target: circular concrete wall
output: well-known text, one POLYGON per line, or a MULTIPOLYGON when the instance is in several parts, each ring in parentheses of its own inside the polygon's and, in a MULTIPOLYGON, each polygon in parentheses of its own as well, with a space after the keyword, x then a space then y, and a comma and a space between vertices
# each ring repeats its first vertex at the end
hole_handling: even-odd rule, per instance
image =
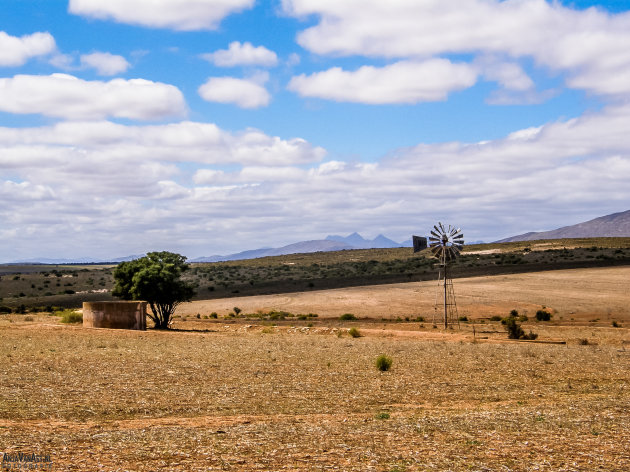
POLYGON ((123 329, 146 330, 146 302, 138 301, 111 301, 107 302, 83 302, 83 326, 87 327, 104 328, 123 329))

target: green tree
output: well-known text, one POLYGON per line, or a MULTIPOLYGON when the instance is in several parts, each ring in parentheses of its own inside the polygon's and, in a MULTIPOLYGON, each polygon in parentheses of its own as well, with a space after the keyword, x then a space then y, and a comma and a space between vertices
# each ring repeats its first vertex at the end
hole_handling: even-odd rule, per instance
POLYGON ((181 275, 191 267, 186 262, 186 257, 173 253, 164 251, 162 252, 152 252, 141 258, 119 264, 114 271, 115 285, 112 294, 125 300, 145 300, 149 305, 152 313, 146 313, 154 323, 156 329, 169 329, 172 317, 178 304, 191 300, 194 294, 194 290, 192 286, 181 279, 181 275))

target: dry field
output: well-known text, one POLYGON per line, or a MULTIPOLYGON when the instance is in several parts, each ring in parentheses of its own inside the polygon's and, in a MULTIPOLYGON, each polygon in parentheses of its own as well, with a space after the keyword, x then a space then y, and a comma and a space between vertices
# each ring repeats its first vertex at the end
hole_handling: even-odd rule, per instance
POLYGON ((253 470, 442 471, 630 471, 630 317, 628 313, 628 269, 600 269, 519 275, 455 281, 461 312, 475 320, 454 331, 434 329, 430 324, 398 322, 381 318, 427 314, 411 302, 436 286, 418 284, 338 290, 327 293, 308 292, 312 305, 298 294, 278 298, 287 304, 278 306, 263 297, 194 303, 181 308, 186 320, 178 318, 173 332, 102 330, 62 325, 53 317, 35 314, 30 322, 20 315, 0 315, 0 452, 51 454, 52 470, 165 471, 253 470), (566 341, 562 344, 509 342, 499 323, 479 319, 505 309, 533 310, 543 304, 557 310, 551 323, 524 322, 544 340, 566 341), (321 314, 316 320, 279 322, 277 326, 246 319, 197 319, 194 315, 229 309, 237 304, 245 311, 272 308, 321 314), (381 372, 374 367, 375 358, 383 352, 394 358, 391 371, 381 372), (345 311, 373 318, 344 323, 332 318, 345 311), (346 329, 357 326, 365 336, 352 339, 346 329), (624 327, 613 328, 608 316, 624 327))
MULTIPOLYGON (((472 319, 478 319, 495 315, 506 316, 513 308, 531 317, 544 306, 554 310, 556 323, 562 320, 610 326, 612 320, 630 320, 630 266, 605 268, 565 270, 456 279, 454 283, 459 314, 472 319)), ((357 316, 377 319, 422 316, 429 321, 433 318, 437 287, 436 281, 345 288, 330 290, 201 301, 181 305, 177 312, 184 317, 215 312, 223 316, 237 306, 247 313, 253 313, 259 310, 282 310, 294 313, 317 313, 321 317, 338 317, 345 313, 352 313, 357 316)))

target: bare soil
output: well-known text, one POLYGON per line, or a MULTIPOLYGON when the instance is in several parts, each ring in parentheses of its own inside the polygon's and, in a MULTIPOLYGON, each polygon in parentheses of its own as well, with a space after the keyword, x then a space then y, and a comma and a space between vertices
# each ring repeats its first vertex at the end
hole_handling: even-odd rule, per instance
POLYGON ((324 470, 365 471, 630 471, 630 318, 628 314, 628 269, 598 269, 586 271, 564 271, 454 281, 461 312, 473 318, 450 331, 433 328, 432 323, 406 322, 404 316, 431 315, 435 284, 409 284, 191 303, 181 307, 173 332, 94 329, 60 324, 55 316, 2 315, 0 324, 0 452, 51 454, 52 470, 145 471, 301 471, 324 470), (504 315, 513 308, 530 313, 544 304, 556 310, 552 322, 524 322, 524 327, 538 332, 541 344, 509 341, 500 323, 483 319, 494 313, 504 315), (298 313, 318 312, 321 317, 303 321, 292 318, 273 324, 249 318, 221 318, 237 304, 244 312, 275 308, 298 313), (393 357, 392 370, 380 373, 373 364, 381 352, 393 357), (347 311, 364 318, 346 323, 334 318, 347 311), (212 311, 221 312, 219 320, 196 318, 212 311), (347 334, 350 327, 357 327, 363 336, 354 339, 347 334))
MULTIPOLYGON (((459 314, 472 319, 488 318, 495 315, 505 316, 513 309, 531 317, 544 306, 554 311, 556 321, 562 319, 585 323, 598 318, 609 325, 612 319, 630 321, 630 267, 613 267, 607 268, 561 270, 542 272, 455 279, 454 286, 459 314)), ((360 317, 377 319, 421 316, 430 321, 435 313, 435 298, 439 296, 437 282, 422 282, 380 285, 284 294, 197 301, 181 305, 176 314, 183 316, 207 315, 214 311, 223 316, 232 311, 235 306, 247 313, 254 313, 258 311, 282 310, 297 314, 316 313, 321 317, 338 317, 347 312, 360 317)))

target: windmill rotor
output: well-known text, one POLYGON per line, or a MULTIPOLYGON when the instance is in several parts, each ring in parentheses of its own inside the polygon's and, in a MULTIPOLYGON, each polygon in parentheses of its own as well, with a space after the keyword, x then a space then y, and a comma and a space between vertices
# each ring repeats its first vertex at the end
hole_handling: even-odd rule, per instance
POLYGON ((429 244, 433 255, 437 258, 444 264, 450 262, 459 256, 463 248, 464 243, 463 234, 459 228, 449 225, 446 227, 440 222, 430 231, 429 244))

